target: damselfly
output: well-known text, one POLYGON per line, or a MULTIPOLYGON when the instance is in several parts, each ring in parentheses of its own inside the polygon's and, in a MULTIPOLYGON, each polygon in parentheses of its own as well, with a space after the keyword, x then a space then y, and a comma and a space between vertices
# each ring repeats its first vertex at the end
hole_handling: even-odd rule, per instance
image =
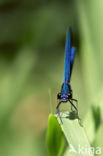
POLYGON ((71 105, 71 109, 73 107, 77 113, 78 116, 78 110, 77 106, 72 102, 76 102, 76 105, 78 101, 76 99, 72 98, 72 91, 70 83, 71 76, 73 64, 75 51, 76 51, 76 48, 71 45, 71 30, 69 27, 66 38, 65 51, 65 55, 64 66, 64 70, 63 83, 61 87, 61 91, 62 92, 58 93, 57 98, 59 101, 59 102, 56 108, 57 109, 57 113, 58 113, 60 117, 59 107, 61 103, 65 103, 69 101, 71 105))

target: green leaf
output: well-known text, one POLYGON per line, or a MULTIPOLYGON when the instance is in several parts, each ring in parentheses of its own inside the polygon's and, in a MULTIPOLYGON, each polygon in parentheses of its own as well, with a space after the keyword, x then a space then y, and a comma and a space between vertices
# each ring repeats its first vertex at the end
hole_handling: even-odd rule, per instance
POLYGON ((69 149, 68 147, 63 156, 73 156, 73 155, 69 150, 69 149))
POLYGON ((86 129, 87 134, 89 138, 89 140, 92 144, 94 141, 96 136, 96 132, 97 133, 99 128, 101 125, 103 119, 102 118, 102 114, 103 110, 102 112, 103 108, 102 110, 102 105, 97 103, 98 104, 94 103, 93 106, 92 104, 86 115, 83 121, 85 129, 86 129))
POLYGON ((89 138, 90 143, 92 143, 94 141, 96 132, 95 131, 95 123, 93 115, 92 108, 90 108, 87 113, 83 121, 85 129, 89 138))
POLYGON ((63 152, 64 142, 64 136, 61 129, 60 125, 57 120, 55 116, 51 114, 50 115, 48 120, 48 124, 47 139, 47 144, 49 156, 61 156, 62 150, 63 152))
POLYGON ((95 151, 97 152, 94 152, 98 155, 102 154, 100 155, 102 155, 103 147, 103 138, 102 140, 103 132, 103 123, 102 123, 99 128, 97 132, 96 137, 93 144, 95 147, 95 151))
POLYGON ((73 113, 75 112, 70 112, 68 115, 67 112, 59 114, 61 115, 61 118, 63 123, 62 124, 59 118, 58 119, 58 120, 60 123, 62 129, 69 145, 70 145, 70 151, 73 152, 73 156, 75 155, 76 156, 93 156, 93 153, 91 151, 89 142, 85 131, 83 127, 80 123, 75 114, 73 113), (83 149, 82 151, 79 149, 83 149), (91 152, 86 151, 88 150, 91 152))

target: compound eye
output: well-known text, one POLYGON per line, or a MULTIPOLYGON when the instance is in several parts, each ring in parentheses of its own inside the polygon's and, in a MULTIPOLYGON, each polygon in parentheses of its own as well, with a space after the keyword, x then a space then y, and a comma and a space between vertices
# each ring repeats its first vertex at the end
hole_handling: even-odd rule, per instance
POLYGON ((57 96, 57 99, 61 99, 61 95, 60 92, 57 96))
POLYGON ((68 99, 71 99, 72 98, 72 94, 68 94, 68 99))

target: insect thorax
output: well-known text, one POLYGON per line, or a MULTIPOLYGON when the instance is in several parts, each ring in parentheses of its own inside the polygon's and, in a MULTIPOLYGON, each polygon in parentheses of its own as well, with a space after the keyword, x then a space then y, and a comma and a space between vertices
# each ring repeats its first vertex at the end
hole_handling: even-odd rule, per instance
POLYGON ((72 92, 71 87, 69 83, 64 82, 62 85, 61 90, 61 91, 57 96, 57 98, 63 101, 63 102, 67 102, 68 100, 72 98, 72 92))
POLYGON ((72 93, 71 87, 70 84, 71 83, 65 82, 62 84, 61 91, 61 93, 68 93, 66 94, 71 93, 72 93))

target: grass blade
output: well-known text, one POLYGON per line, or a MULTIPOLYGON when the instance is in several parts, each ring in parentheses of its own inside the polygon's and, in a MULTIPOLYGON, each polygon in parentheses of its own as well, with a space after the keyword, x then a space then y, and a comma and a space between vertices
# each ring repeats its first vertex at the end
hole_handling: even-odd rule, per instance
POLYGON ((62 121, 64 123, 61 123, 59 118, 57 117, 58 120, 60 124, 66 138, 69 145, 70 145, 70 149, 73 155, 74 156, 74 155, 77 156, 93 156, 89 142, 84 129, 83 126, 80 125, 78 121, 78 119, 72 117, 76 115, 72 114, 75 112, 72 112, 68 114, 65 112, 66 113, 61 113, 62 121))

